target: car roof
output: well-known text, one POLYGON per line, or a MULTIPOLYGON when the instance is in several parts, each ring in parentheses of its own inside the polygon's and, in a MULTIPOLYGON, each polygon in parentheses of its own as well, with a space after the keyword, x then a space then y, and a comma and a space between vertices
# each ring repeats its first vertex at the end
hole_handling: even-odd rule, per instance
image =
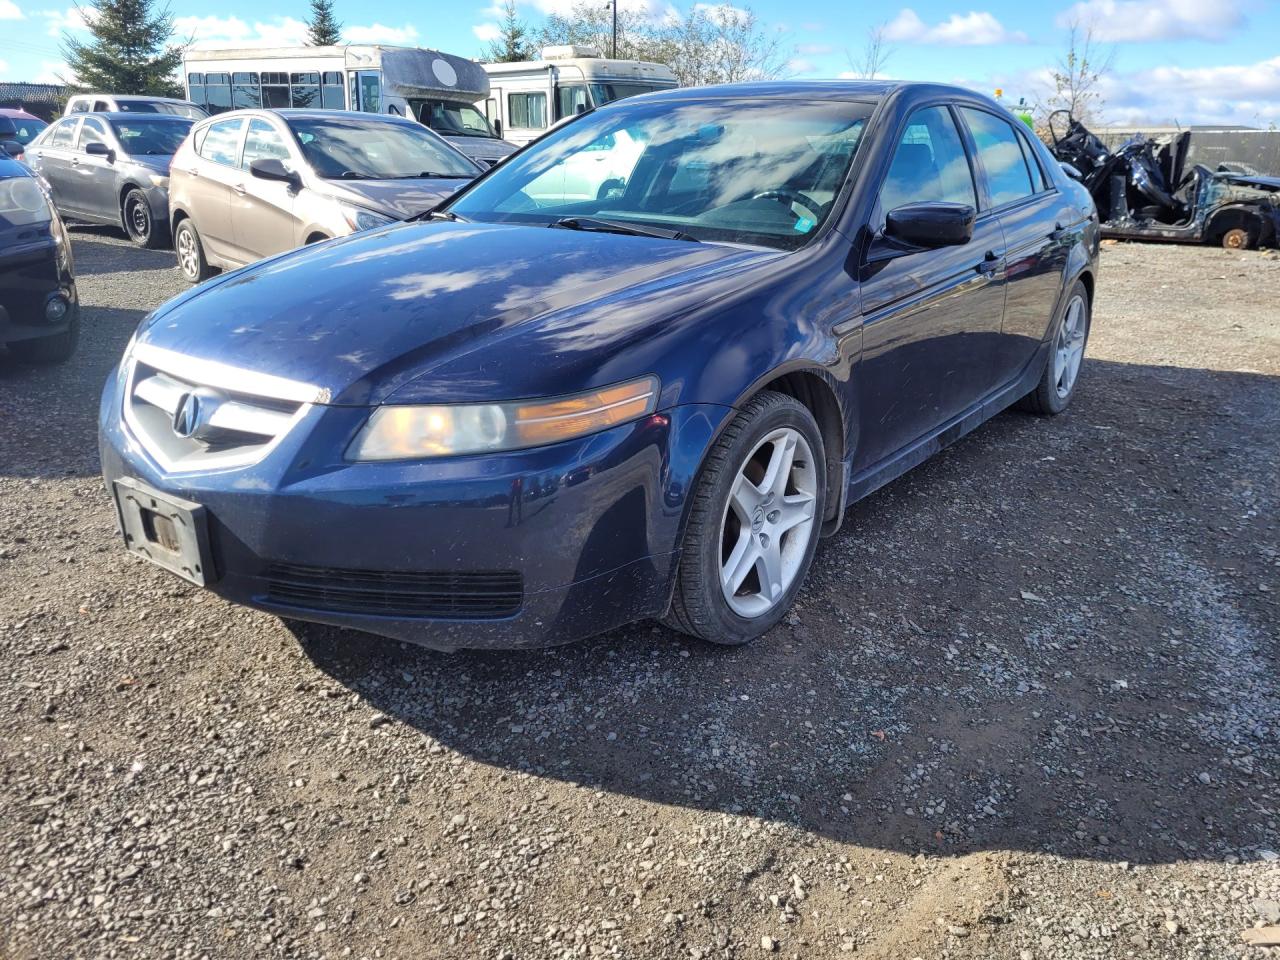
POLYGON ((284 119, 297 117, 363 119, 373 121, 400 123, 410 123, 416 126, 422 125, 409 118, 387 114, 378 114, 360 111, 307 108, 260 108, 241 108, 212 115, 209 119, 222 119, 235 116, 268 114, 284 119))
POLYGON ((141 119, 147 121, 175 121, 192 123, 195 119, 174 114, 152 113, 128 111, 84 111, 66 115, 63 119, 72 119, 76 117, 99 117, 108 119, 123 118, 133 121, 141 119))
POLYGON ((119 101, 136 101, 159 102, 179 104, 188 104, 192 102, 179 98, 145 95, 126 95, 106 93, 83 93, 74 95, 69 99, 84 99, 107 98, 119 101))
POLYGON ((12 118, 32 119, 44 121, 39 117, 27 111, 17 108, 6 108, 0 107, 0 116, 4 116, 12 118))
POLYGON ((995 104, 993 100, 973 90, 957 86, 937 83, 893 80, 792 80, 754 81, 716 85, 707 87, 685 87, 659 90, 613 103, 624 103, 639 99, 650 101, 676 101, 714 99, 778 99, 817 100, 830 99, 879 100, 896 93, 908 94, 919 98, 938 96, 995 104))

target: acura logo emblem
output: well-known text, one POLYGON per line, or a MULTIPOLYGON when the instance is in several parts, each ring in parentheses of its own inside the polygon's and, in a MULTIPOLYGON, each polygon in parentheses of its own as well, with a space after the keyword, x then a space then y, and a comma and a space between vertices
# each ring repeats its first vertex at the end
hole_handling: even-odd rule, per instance
POLYGON ((198 388, 181 396, 173 413, 171 426, 174 434, 182 438, 205 439, 213 415, 224 399, 220 394, 207 388, 198 388))

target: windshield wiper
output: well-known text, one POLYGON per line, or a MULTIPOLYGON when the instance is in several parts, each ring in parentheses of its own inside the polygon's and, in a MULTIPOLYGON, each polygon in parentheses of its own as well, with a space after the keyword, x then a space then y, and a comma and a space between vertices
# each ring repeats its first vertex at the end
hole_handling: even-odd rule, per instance
POLYGON ((422 173, 401 175, 384 178, 391 180, 418 179, 466 179, 466 174, 444 173, 427 171, 422 173))
POLYGON ((569 216, 561 218, 552 222, 547 226, 591 232, 604 232, 692 242, 701 242, 696 238, 681 231, 649 226, 643 226, 632 223, 601 218, 569 216))
POLYGON ((440 220, 450 222, 469 222, 455 213, 454 212, 431 209, 406 218, 406 222, 425 220, 440 220))
POLYGON ((375 177, 355 171, 347 170, 340 174, 339 179, 358 180, 369 180, 376 179, 375 177))

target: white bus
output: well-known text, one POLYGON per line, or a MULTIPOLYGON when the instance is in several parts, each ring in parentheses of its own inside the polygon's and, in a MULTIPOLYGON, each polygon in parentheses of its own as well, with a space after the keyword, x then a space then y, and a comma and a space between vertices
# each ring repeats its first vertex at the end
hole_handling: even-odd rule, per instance
POLYGON ((593 48, 577 46, 545 47, 540 61, 484 64, 482 69, 488 74, 490 93, 486 106, 487 116, 507 140, 522 145, 540 135, 557 122, 612 101, 639 94, 677 86, 677 79, 668 67, 654 62, 602 59, 593 48))
POLYGON ((308 108, 362 111, 412 117, 432 128, 472 158, 490 166, 515 150, 504 141, 477 105, 489 97, 489 82, 483 69, 472 60, 431 50, 380 45, 342 45, 336 46, 255 49, 188 50, 183 63, 188 99, 212 113, 245 108, 308 108))

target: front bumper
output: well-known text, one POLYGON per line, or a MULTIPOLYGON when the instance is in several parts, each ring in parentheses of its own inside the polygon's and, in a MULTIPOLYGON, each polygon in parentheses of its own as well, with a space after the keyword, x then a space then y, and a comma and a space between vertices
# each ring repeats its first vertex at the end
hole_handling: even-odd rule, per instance
POLYGON ((205 507, 213 573, 207 587, 230 600, 288 617, 349 627, 439 649, 536 647, 566 642, 664 612, 670 599, 686 498, 702 455, 729 409, 712 405, 685 405, 586 438, 515 453, 396 463, 347 463, 340 454, 368 414, 365 408, 317 406, 309 411, 262 460, 250 466, 202 473, 174 474, 161 469, 120 416, 124 378, 116 376, 104 391, 100 422, 101 460, 108 487, 124 476, 205 507), (413 615, 367 608, 335 609, 331 598, 313 603, 282 587, 280 570, 310 570, 312 595, 319 597, 317 569, 347 579, 518 575, 520 598, 514 611, 496 617, 413 615))
POLYGON ((78 302, 67 245, 47 236, 34 241, 23 242, 0 252, 0 343, 53 336, 63 332, 78 318, 78 302), (66 313, 58 322, 49 322, 45 307, 52 298, 61 298, 67 305, 66 313))

